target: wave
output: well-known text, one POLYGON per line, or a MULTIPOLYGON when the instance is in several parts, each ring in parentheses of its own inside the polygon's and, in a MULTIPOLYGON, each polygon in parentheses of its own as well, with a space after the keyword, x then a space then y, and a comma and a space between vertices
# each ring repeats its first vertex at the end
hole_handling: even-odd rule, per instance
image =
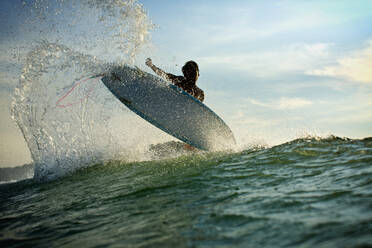
MULTIPOLYGON (((181 142, 172 141, 161 143, 154 142, 154 144, 144 146, 142 152, 142 159, 135 158, 128 160, 128 154, 120 156, 106 156, 107 160, 96 159, 94 156, 86 166, 81 166, 72 159, 68 172, 79 171, 84 168, 91 167, 95 165, 106 167, 129 166, 135 163, 140 167, 143 161, 148 165, 164 167, 173 167, 180 163, 184 166, 197 168, 203 164, 213 164, 221 159, 231 161, 250 160, 254 163, 270 165, 286 165, 294 164, 298 167, 315 168, 325 166, 333 160, 338 162, 353 163, 356 161, 364 161, 372 158, 372 137, 360 139, 352 139, 344 137, 330 136, 326 137, 310 136, 304 138, 300 138, 272 147, 266 147, 259 144, 253 145, 241 151, 219 152, 210 153, 197 150, 190 150, 181 142)), ((17 168, 11 168, 1 169, 1 183, 26 179, 33 175, 33 168, 37 169, 38 164, 32 164, 17 168)), ((50 166, 49 171, 55 170, 54 174, 62 171, 58 168, 59 164, 54 166, 50 166)), ((67 173, 55 175, 59 177, 67 173)), ((97 168, 92 168, 93 172, 97 168)))

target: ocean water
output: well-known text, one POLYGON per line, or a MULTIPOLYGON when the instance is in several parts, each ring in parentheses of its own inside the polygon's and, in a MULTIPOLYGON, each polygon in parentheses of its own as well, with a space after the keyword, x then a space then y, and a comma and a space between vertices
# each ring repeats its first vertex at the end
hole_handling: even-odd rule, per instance
POLYGON ((305 138, 269 148, 253 148, 239 152, 211 153, 198 152, 184 154, 175 158, 157 159, 139 162, 126 162, 115 160, 103 164, 99 163, 50 182, 43 182, 33 179, 0 185, 1 204, 0 209, 0 247, 212 247, 372 247, 372 139, 354 140, 330 137, 325 139, 305 138))
POLYGON ((0 247, 271 247, 372 247, 372 138, 356 140, 331 136, 324 138, 310 136, 272 147, 254 144, 243 144, 224 152, 204 152, 185 149, 183 145, 134 114, 115 99, 102 83, 93 77, 121 65, 142 65, 149 51, 153 50, 151 43, 151 32, 154 27, 144 7, 135 0, 35 0, 16 2, 9 11, 15 22, 7 22, 6 37, 11 41, 3 52, 9 58, 7 72, 1 80, 16 83, 11 106, 11 114, 26 142, 33 162, 18 168, 0 168, 0 247))

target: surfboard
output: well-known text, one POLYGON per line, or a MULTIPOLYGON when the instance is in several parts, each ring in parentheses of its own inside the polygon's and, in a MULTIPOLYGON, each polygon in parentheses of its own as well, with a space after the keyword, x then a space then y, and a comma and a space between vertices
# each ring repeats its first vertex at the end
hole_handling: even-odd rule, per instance
POLYGON ((158 77, 139 69, 126 66, 121 66, 113 69, 100 79, 118 100, 135 113, 153 125, 167 133, 184 142, 202 150, 211 151, 217 151, 231 149, 236 145, 234 136, 231 130, 221 118, 203 103, 180 88, 158 77))

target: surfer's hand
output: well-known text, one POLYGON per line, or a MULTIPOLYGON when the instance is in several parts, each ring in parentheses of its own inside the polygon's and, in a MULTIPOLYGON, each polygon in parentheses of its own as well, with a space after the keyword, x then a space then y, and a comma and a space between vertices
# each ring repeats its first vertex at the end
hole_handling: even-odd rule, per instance
POLYGON ((151 58, 147 58, 145 64, 150 67, 153 65, 152 62, 151 58))

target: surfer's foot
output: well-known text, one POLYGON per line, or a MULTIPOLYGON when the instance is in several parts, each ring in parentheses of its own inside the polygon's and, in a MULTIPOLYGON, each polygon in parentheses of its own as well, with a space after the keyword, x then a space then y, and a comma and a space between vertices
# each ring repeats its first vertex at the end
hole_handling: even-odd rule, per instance
POLYGON ((188 144, 185 144, 184 147, 186 150, 195 151, 196 149, 196 148, 188 144))

